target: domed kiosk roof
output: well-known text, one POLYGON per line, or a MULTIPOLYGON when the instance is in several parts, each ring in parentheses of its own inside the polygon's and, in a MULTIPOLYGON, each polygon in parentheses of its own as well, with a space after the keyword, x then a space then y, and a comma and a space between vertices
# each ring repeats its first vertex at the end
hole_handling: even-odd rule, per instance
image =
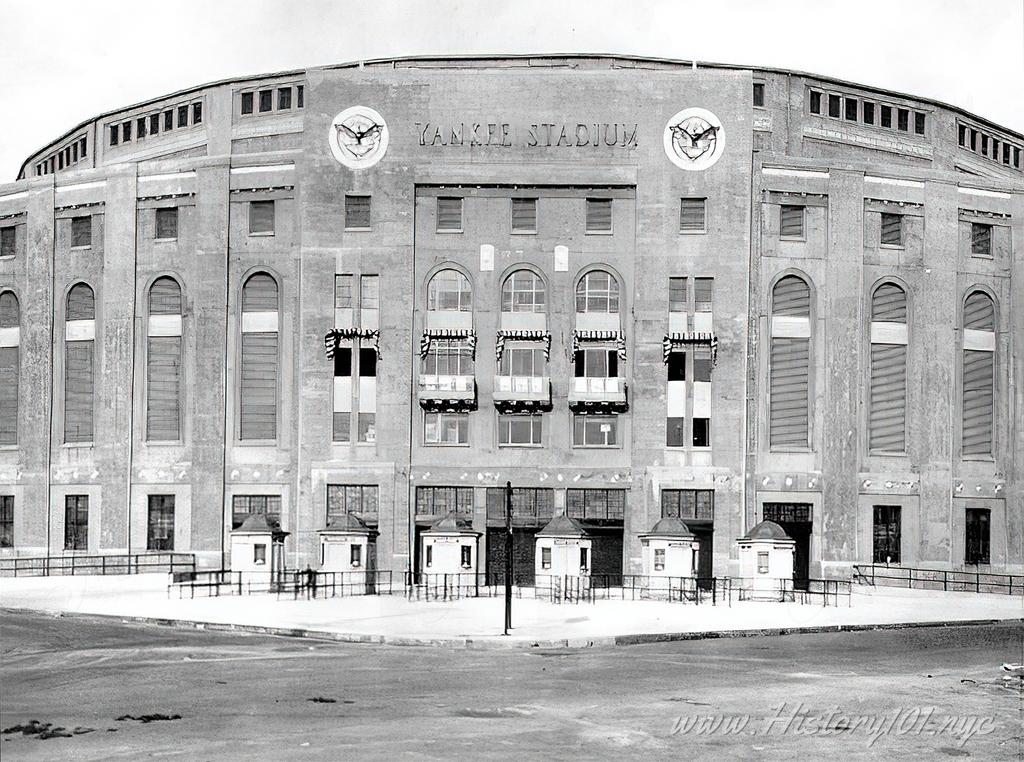
POLYGON ((454 534, 458 535, 475 534, 480 534, 475 532, 469 527, 467 523, 459 520, 455 512, 452 511, 435 521, 425 533, 430 534, 454 534))
POLYGON ((537 533, 537 536, 580 537, 584 537, 588 536, 586 531, 578 521, 564 514, 563 514, 558 516, 553 517, 550 522, 537 533))
POLYGON ((676 517, 666 517, 659 520, 649 532, 645 533, 640 536, 647 537, 656 536, 695 539, 694 535, 683 521, 676 517))
POLYGON ((343 516, 334 516, 322 532, 355 533, 372 534, 376 535, 378 533, 366 524, 356 515, 347 511, 343 516))
POLYGON ((774 522, 765 520, 753 527, 742 539, 747 540, 780 541, 792 541, 780 525, 774 522))
POLYGON ((245 534, 258 534, 265 533, 274 535, 275 537, 284 536, 288 534, 278 526, 272 526, 267 522, 266 515, 262 513, 255 513, 246 518, 240 527, 232 531, 232 533, 245 534))

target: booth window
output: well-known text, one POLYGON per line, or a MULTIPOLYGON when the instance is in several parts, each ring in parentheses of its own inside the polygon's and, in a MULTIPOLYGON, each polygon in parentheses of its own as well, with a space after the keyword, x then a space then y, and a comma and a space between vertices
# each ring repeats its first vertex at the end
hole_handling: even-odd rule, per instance
POLYGON ((462 545, 460 549, 461 553, 461 564, 462 568, 471 568, 471 555, 472 551, 471 546, 466 545, 462 545))
POLYGON ((432 567, 433 557, 433 545, 425 545, 425 566, 428 568, 432 567))
POLYGON ((654 570, 659 571, 663 571, 665 568, 665 549, 654 549, 654 570))
POLYGON ((266 564, 266 544, 255 544, 253 547, 254 553, 253 558, 254 564, 266 564))
POLYGON ((350 566, 357 567, 361 566, 362 560, 362 546, 359 544, 354 544, 350 546, 350 566))
POLYGON ((552 560, 551 556, 552 552, 550 547, 542 547, 541 550, 541 565, 542 569, 550 569, 552 564, 552 560))
POLYGON ((589 552, 588 548, 580 548, 580 570, 589 570, 589 552))
POLYGON ((767 574, 769 570, 769 556, 768 552, 758 552, 757 556, 758 570, 758 574, 767 574))

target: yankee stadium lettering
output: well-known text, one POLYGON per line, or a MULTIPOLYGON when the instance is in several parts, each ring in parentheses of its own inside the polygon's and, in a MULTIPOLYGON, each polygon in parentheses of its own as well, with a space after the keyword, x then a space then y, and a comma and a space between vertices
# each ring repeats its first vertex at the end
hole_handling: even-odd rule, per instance
POLYGON ((516 145, 527 147, 615 147, 636 148, 638 124, 614 123, 536 123, 516 128, 508 123, 472 123, 440 124, 425 122, 415 122, 420 146, 476 146, 509 147, 516 145))

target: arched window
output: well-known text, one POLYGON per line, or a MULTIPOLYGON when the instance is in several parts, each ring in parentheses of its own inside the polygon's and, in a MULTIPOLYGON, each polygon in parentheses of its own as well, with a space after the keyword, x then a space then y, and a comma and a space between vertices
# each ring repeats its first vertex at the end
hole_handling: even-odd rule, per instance
POLYGON ((770 363, 769 372, 769 443, 771 447, 790 448, 807 448, 810 441, 809 385, 810 371, 810 287, 804 279, 795 275, 786 275, 777 282, 772 290, 770 363))
POLYGON ((888 282, 880 285, 873 291, 871 303, 870 349, 869 444, 871 452, 894 453, 905 453, 908 323, 907 298, 905 291, 895 283, 888 282))
POLYGON ((576 313, 618 314, 620 308, 619 287, 617 280, 608 272, 599 270, 588 272, 578 283, 576 289, 576 313))
POLYGON ((537 274, 530 270, 525 269, 515 271, 508 276, 503 283, 501 295, 501 312, 513 312, 542 313, 546 311, 546 290, 544 282, 537 274))
POLYGON ((279 353, 279 308, 278 285, 275 279, 266 272, 252 274, 245 282, 242 289, 242 320, 239 425, 239 437, 243 440, 275 440, 277 432, 279 353))
POLYGON ((962 413, 962 453, 966 456, 990 456, 994 454, 995 348, 995 306, 991 297, 983 291, 975 290, 969 293, 964 303, 963 316, 962 413))
POLYGON ((427 310, 432 311, 443 311, 470 312, 472 308, 471 285, 465 275, 455 269, 446 269, 438 272, 432 277, 428 285, 428 299, 427 310))
POLYGON ((181 378, 182 356, 182 298, 180 286, 172 277, 160 277, 150 287, 148 307, 147 376, 147 402, 146 435, 148 441, 176 441, 181 439, 181 378))
POLYGON ((0 445, 17 445, 18 425, 20 358, 20 310, 17 298, 12 291, 2 291, 0 295, 0 445))
POLYGON ((65 323, 64 441, 68 443, 84 443, 93 441, 95 392, 95 297, 92 289, 84 283, 78 283, 71 288, 67 297, 65 323))

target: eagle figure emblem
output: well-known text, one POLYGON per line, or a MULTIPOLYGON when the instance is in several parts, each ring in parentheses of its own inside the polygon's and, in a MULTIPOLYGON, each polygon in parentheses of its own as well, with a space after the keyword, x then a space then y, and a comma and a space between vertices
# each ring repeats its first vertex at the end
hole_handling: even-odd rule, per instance
POLYGON ((388 130, 382 116, 371 108, 355 106, 341 112, 332 120, 329 136, 329 145, 333 154, 338 161, 352 169, 364 169, 374 165, 381 159, 387 149, 388 139, 388 130))
POLYGON ((687 171, 703 171, 717 162, 724 152, 726 132, 722 122, 709 110, 698 107, 691 107, 679 111, 667 121, 663 134, 663 144, 667 158, 680 169, 687 171))
POLYGON ((692 116, 677 124, 671 126, 673 143, 678 153, 692 161, 698 159, 706 153, 714 151, 717 139, 717 132, 719 128, 710 124, 704 119, 698 116, 692 116))

